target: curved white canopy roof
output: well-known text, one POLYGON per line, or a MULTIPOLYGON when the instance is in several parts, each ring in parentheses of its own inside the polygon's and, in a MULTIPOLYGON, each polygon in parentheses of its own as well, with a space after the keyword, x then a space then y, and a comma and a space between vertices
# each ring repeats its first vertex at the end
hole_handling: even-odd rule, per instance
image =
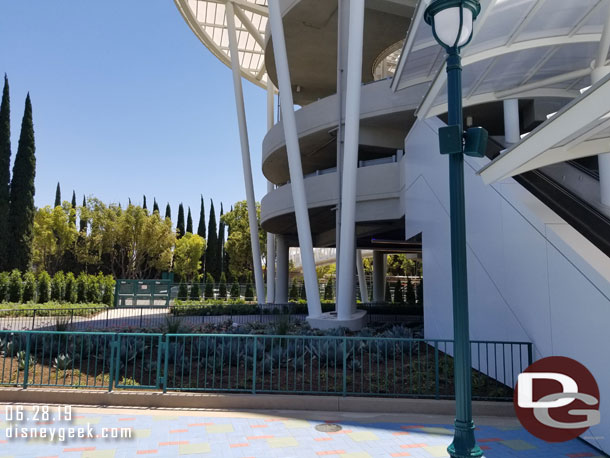
POLYGON ((217 57, 228 66, 231 66, 226 14, 226 1, 231 1, 234 8, 239 55, 239 59, 242 76, 260 87, 266 88, 267 78, 264 59, 264 36, 268 18, 267 5, 267 0, 174 0, 177 7, 191 29, 206 47, 217 57))
MULTIPOLYGON (((579 89, 590 85, 592 69, 600 59, 604 65, 608 57, 608 43, 602 43, 602 33, 605 25, 610 23, 610 0, 481 0, 482 11, 475 23, 475 30, 472 42, 462 50, 464 70, 463 74, 464 104, 469 105, 518 97, 549 96, 574 98, 580 95, 579 89)), ((429 0, 420 0, 415 17, 410 28, 392 86, 394 90, 409 89, 421 93, 421 100, 417 113, 418 117, 428 117, 446 111, 446 75, 444 51, 434 40, 431 29, 422 18, 429 0)))

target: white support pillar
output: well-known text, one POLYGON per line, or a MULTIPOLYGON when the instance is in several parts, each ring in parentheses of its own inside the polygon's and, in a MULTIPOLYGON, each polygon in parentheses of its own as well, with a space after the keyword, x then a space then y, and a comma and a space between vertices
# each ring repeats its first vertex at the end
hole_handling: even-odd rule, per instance
POLYGON ((226 7, 226 16, 229 34, 229 40, 236 107, 239 128, 243 170, 246 192, 254 271, 257 301, 262 302, 265 297, 265 292, 258 234, 258 224, 256 203, 252 175, 248 134, 244 102, 237 40, 233 6, 231 2, 227 2, 226 7))
POLYGON ((366 282, 365 269, 364 271, 362 251, 358 249, 356 251, 356 261, 360 292, 361 302, 365 303, 369 302, 368 296, 368 290, 366 282))
POLYGON ((282 117, 288 160, 291 185, 292 190, 305 286, 308 302, 308 311, 309 317, 319 317, 322 313, 314 256, 310 224, 302 168, 299 144, 298 140, 291 83, 287 57, 287 53, 279 0, 269 0, 269 20, 273 38, 273 45, 282 109, 282 117))
MULTIPOLYGON (((275 300, 275 238, 274 234, 267 232, 267 293, 266 302, 272 304, 275 300)), ((267 130, 269 131, 273 127, 274 121, 274 91, 273 84, 268 76, 267 85, 267 130)), ((274 190, 273 182, 267 181, 267 192, 269 193, 274 190)))
MULTIPOLYGON (((600 42, 597 55, 595 66, 592 72, 592 84, 596 83, 610 73, 610 66, 606 65, 606 61, 610 47, 610 14, 606 19, 605 25, 600 42)), ((598 155, 600 186, 600 199, 602 204, 610 208, 610 153, 598 155)))
POLYGON ((509 99, 503 101, 504 113, 505 140, 507 144, 517 144, 520 140, 520 130, 519 103, 517 99, 509 99))
POLYGON ((381 303, 385 301, 386 265, 387 255, 382 252, 374 251, 373 256, 373 301, 376 303, 381 303))
POLYGON ((277 260, 277 271, 275 293, 275 303, 284 304, 288 302, 289 269, 289 248, 285 236, 279 235, 276 238, 277 246, 276 250, 277 260))
POLYGON ((360 101, 362 78, 362 61, 364 17, 364 0, 350 0, 350 7, 346 102, 345 143, 343 169, 340 240, 339 261, 340 268, 337 284, 338 293, 337 302, 337 316, 339 321, 352 319, 352 296, 354 289, 354 263, 356 195, 356 185, 358 156, 360 114, 360 101))

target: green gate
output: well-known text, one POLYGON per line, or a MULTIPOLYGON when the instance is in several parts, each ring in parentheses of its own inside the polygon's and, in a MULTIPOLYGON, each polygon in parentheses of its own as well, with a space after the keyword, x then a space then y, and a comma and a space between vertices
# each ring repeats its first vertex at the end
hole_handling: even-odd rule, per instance
POLYGON ((130 307, 144 306, 155 307, 167 307, 170 305, 171 287, 171 280, 136 280, 120 279, 116 281, 115 287, 114 306, 119 307, 129 306, 130 307))

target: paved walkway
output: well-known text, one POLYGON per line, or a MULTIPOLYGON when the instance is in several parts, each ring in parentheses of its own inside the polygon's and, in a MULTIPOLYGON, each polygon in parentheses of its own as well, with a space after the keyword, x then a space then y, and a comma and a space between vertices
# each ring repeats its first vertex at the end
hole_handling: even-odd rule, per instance
MULTIPOLYGON (((127 428, 134 433, 132 439, 72 439, 67 442, 51 442, 47 439, 8 438, 5 405, 0 404, 0 457, 60 457, 108 458, 148 456, 163 457, 226 457, 235 458, 258 457, 264 458, 319 457, 355 458, 398 457, 438 458, 447 457, 446 448, 452 440, 451 418, 444 417, 316 412, 290 412, 282 411, 248 412, 90 408, 73 407, 73 423, 52 422, 44 424, 31 421, 23 423, 20 427, 85 427, 90 424, 94 434, 100 435, 105 427, 127 428), (337 432, 320 432, 316 427, 337 424, 342 428, 337 432)), ((514 419, 480 418, 477 422, 477 439, 488 458, 510 457, 571 458, 600 457, 599 453, 584 443, 577 440, 561 444, 552 444, 541 441, 528 434, 514 419)), ((26 417, 32 417, 33 411, 27 410, 26 417)), ((57 413, 51 408, 51 416, 57 413)))

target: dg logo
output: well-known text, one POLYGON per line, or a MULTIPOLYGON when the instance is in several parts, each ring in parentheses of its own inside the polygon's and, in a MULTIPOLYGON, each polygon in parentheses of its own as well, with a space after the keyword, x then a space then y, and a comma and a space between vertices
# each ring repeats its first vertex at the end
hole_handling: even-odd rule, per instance
POLYGON ((533 435, 548 442, 562 442, 572 440, 586 432, 588 428, 600 423, 600 396, 598 386, 592 374, 581 363, 566 357, 548 357, 534 363, 518 376, 518 380, 514 393, 514 403, 517 416, 524 427, 533 435))

